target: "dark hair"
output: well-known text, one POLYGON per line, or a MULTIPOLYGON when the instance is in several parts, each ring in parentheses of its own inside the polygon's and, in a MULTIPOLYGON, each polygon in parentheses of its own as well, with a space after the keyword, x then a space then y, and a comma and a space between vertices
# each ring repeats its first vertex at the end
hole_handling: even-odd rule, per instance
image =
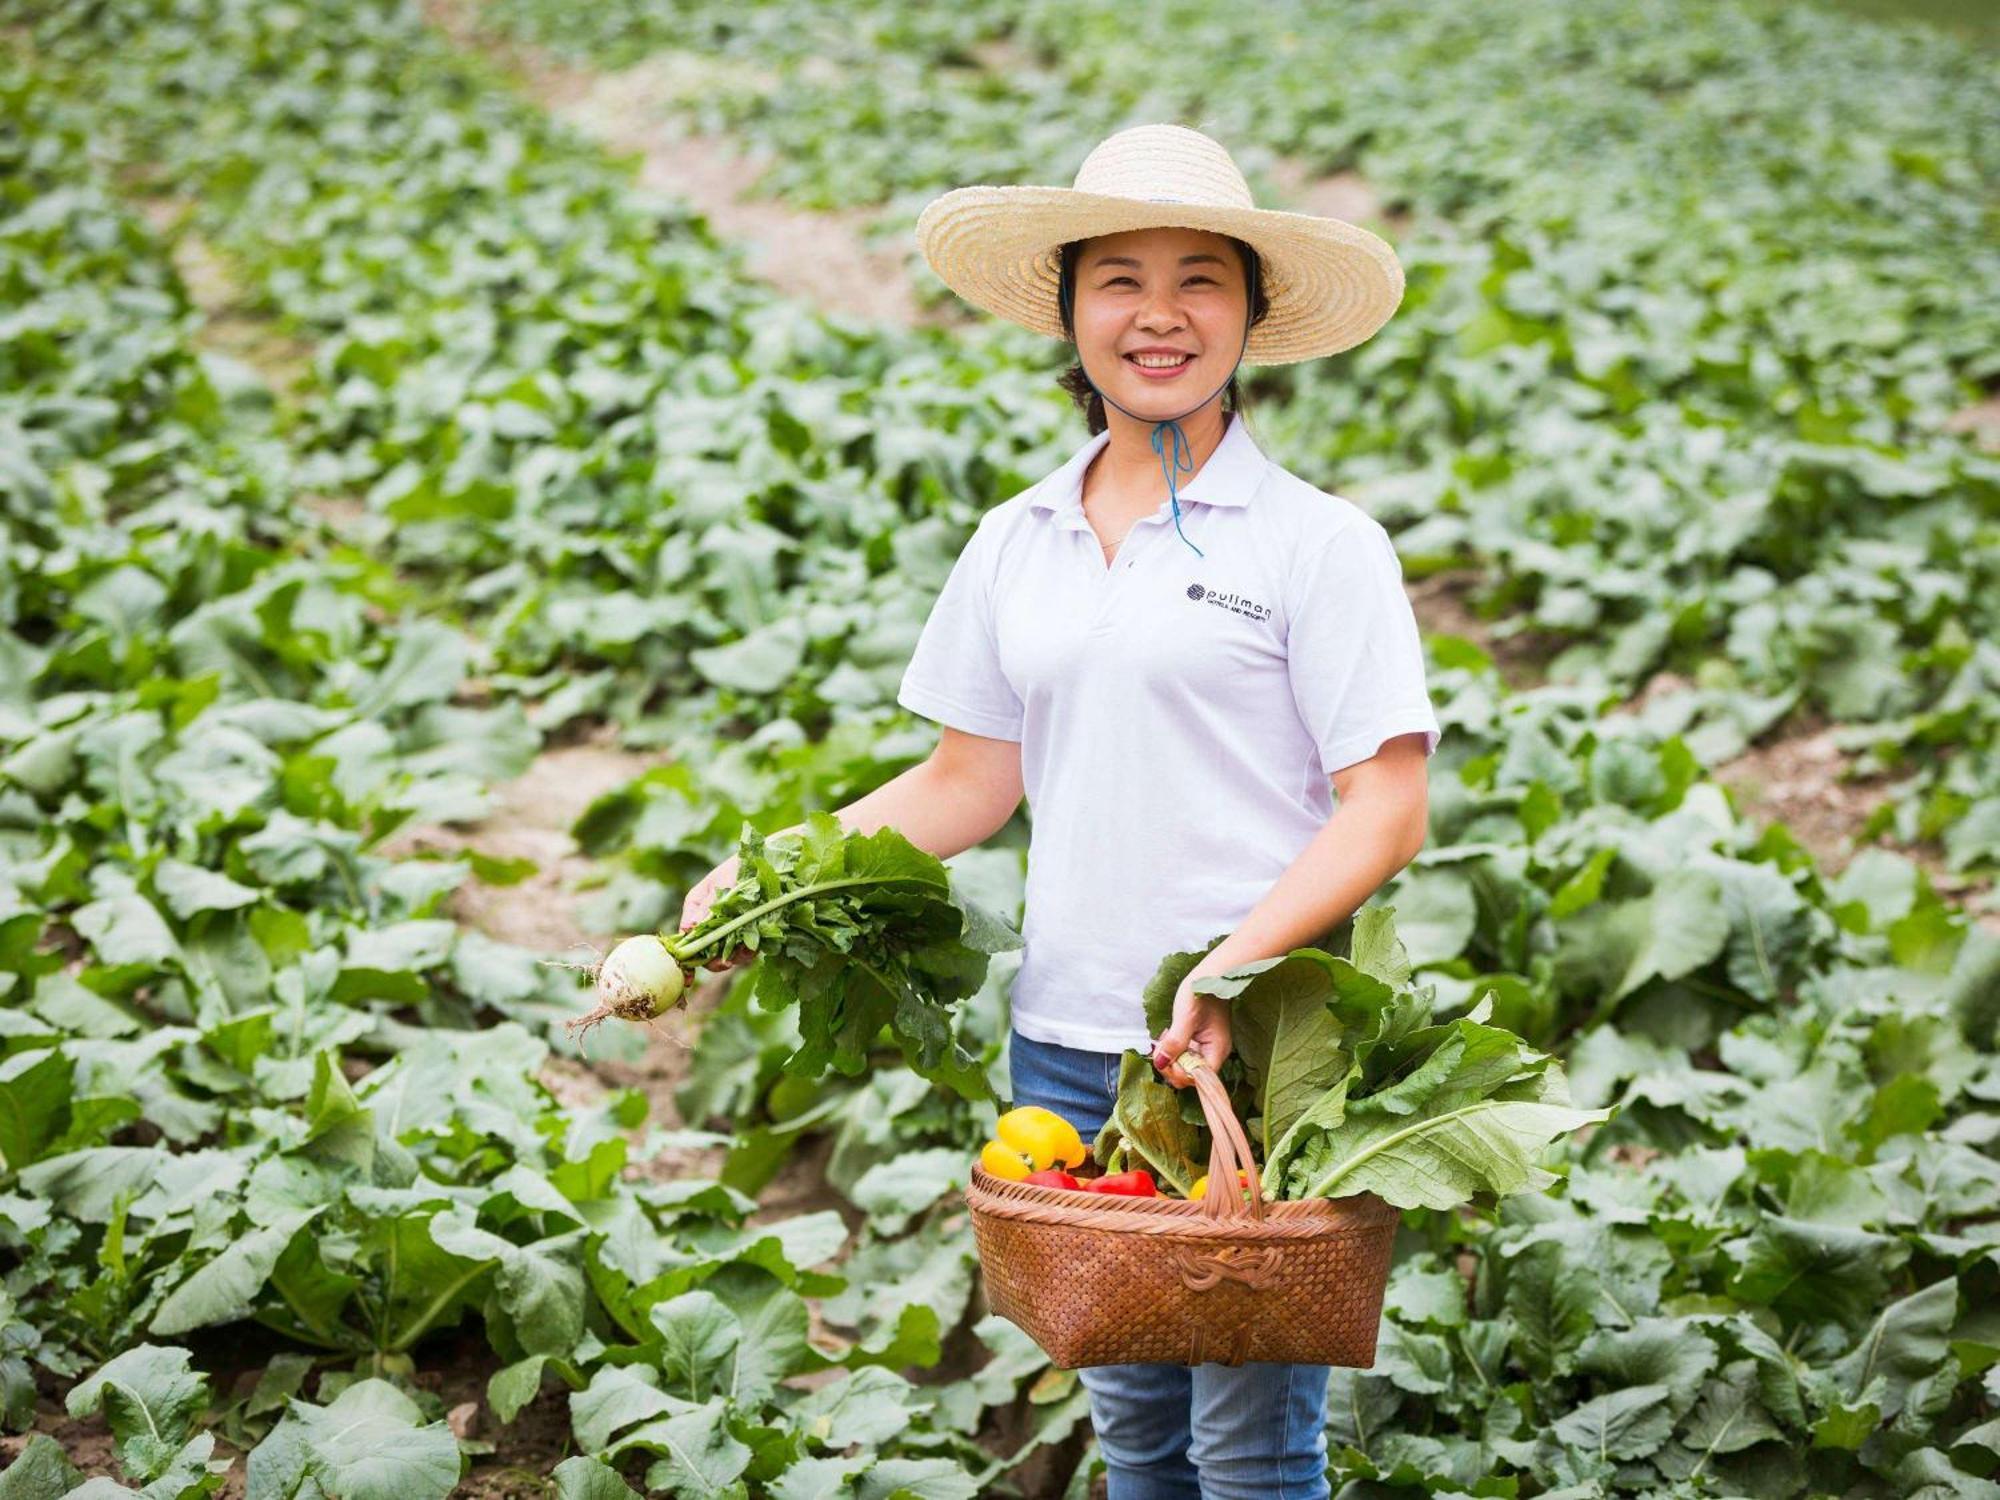
MULTIPOLYGON (((1084 412, 1088 429, 1092 437, 1104 431, 1108 424, 1104 402, 1092 386, 1080 360, 1062 372, 1058 383, 1084 412)), ((1076 269, 1084 241, 1070 241, 1060 247, 1058 313, 1064 336, 1074 345, 1073 305, 1076 269)), ((1254 327, 1266 318, 1269 308, 1260 259, 1251 245, 1229 236, 1238 254, 1251 295, 1249 326, 1254 327)), ((1222 394, 1224 412, 1243 411, 1239 375, 1233 373, 1222 394)))

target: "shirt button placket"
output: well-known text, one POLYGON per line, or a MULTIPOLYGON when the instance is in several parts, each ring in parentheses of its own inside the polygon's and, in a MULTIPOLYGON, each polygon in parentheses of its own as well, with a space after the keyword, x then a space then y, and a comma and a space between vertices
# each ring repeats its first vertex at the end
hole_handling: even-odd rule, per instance
POLYGON ((1148 516, 1135 523, 1120 546, 1111 566, 1099 581, 1101 596, 1091 629, 1092 634, 1107 632, 1116 624, 1118 603, 1124 591, 1123 584, 1137 560, 1137 549, 1148 544, 1148 535, 1159 518, 1155 516, 1148 516))

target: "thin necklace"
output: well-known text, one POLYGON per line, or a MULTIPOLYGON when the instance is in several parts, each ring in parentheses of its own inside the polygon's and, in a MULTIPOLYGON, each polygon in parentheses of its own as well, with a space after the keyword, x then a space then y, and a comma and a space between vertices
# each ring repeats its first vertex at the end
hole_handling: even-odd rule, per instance
POLYGON ((1108 542, 1100 542, 1102 549, 1108 551, 1120 544, 1137 523, 1136 521, 1130 525, 1117 537, 1108 542))
POLYGON ((1101 549, 1107 552, 1118 546, 1143 517, 1136 519, 1131 523, 1115 538, 1108 542, 1100 541, 1101 549))
MULTIPOLYGON (((1108 552, 1120 544, 1136 525, 1146 517, 1142 516, 1131 522, 1120 535, 1108 542, 1100 541, 1101 550, 1108 552)), ((1079 508, 1083 510, 1083 502, 1079 494, 1079 508)), ((1083 481, 1079 480, 1080 490, 1083 481)), ((1085 510, 1086 520, 1089 512, 1085 510)), ((1085 477, 1087 479, 1087 471, 1085 477)))

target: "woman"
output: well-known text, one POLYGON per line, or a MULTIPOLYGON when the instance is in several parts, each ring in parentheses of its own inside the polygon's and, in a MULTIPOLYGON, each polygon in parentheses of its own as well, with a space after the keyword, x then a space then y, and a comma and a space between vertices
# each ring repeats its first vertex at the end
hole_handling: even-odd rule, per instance
MULTIPOLYGON (((1236 366, 1330 355, 1372 336, 1401 300, 1401 268, 1382 240, 1342 221, 1259 210, 1225 149, 1194 130, 1154 124, 1117 133, 1092 151, 1071 188, 962 187, 925 208, 917 237, 938 276, 969 301, 1076 346, 1065 384, 1084 407, 1092 439, 1050 476, 987 512, 953 568, 905 672, 898 702, 943 726, 932 757, 838 813, 846 827, 890 826, 942 858, 984 840, 1006 823, 1026 794, 1032 816, 1022 964, 1013 989, 1009 1065, 1015 1103, 1049 1106, 1091 1137, 1108 1117, 1123 1049, 1142 1049, 1176 1086, 1190 1082, 1174 1060, 1191 1047, 1218 1065, 1231 1048, 1227 1004, 1192 992, 1194 980, 1322 939, 1417 853, 1426 834, 1426 762, 1439 740, 1416 629, 1387 532, 1351 502, 1315 489, 1262 455, 1237 410, 1236 366), (1227 933, 1180 986, 1166 1032, 1148 1035, 1140 994, 1165 953, 1205 946, 1227 933)), ((1116 1365, 1082 1370, 1113 1499, 1325 1497, 1325 1366, 1116 1365)), ((682 925, 692 925, 736 872, 728 861, 689 895, 682 925)))

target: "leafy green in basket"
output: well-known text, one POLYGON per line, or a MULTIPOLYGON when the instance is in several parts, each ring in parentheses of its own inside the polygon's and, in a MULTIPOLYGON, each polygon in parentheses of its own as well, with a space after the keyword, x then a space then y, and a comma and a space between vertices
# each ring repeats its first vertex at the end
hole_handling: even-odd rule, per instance
MULTIPOLYGON (((1562 1065, 1508 1030, 1490 1025, 1490 996, 1464 1017, 1431 1025, 1432 991, 1414 985, 1388 908, 1369 908, 1355 915, 1348 958, 1308 947, 1198 980, 1196 990, 1231 1001, 1233 1052, 1222 1073, 1257 1150, 1267 1191, 1284 1200, 1372 1193, 1399 1207, 1449 1208, 1484 1191, 1499 1195, 1544 1189, 1555 1179, 1537 1160, 1558 1136, 1609 1117, 1610 1111, 1573 1108, 1562 1065)), ((1112 1120, 1097 1144, 1101 1157, 1119 1143, 1177 1184, 1190 1162, 1206 1160, 1207 1134, 1195 1103, 1159 1080, 1143 1055, 1127 1054, 1112 1120)), ((1203 953, 1169 954, 1147 988, 1148 1023, 1156 1033, 1167 1025, 1173 993, 1203 953)))
POLYGON ((1100 1163, 1108 1162, 1108 1152, 1101 1143, 1121 1138, 1132 1151, 1145 1158, 1160 1180, 1171 1184, 1184 1198, 1195 1181, 1206 1173, 1208 1145, 1204 1129, 1183 1116, 1180 1092, 1158 1078, 1147 1058, 1130 1051, 1121 1058, 1120 1088, 1110 1117, 1100 1135, 1097 1153, 1100 1163))

